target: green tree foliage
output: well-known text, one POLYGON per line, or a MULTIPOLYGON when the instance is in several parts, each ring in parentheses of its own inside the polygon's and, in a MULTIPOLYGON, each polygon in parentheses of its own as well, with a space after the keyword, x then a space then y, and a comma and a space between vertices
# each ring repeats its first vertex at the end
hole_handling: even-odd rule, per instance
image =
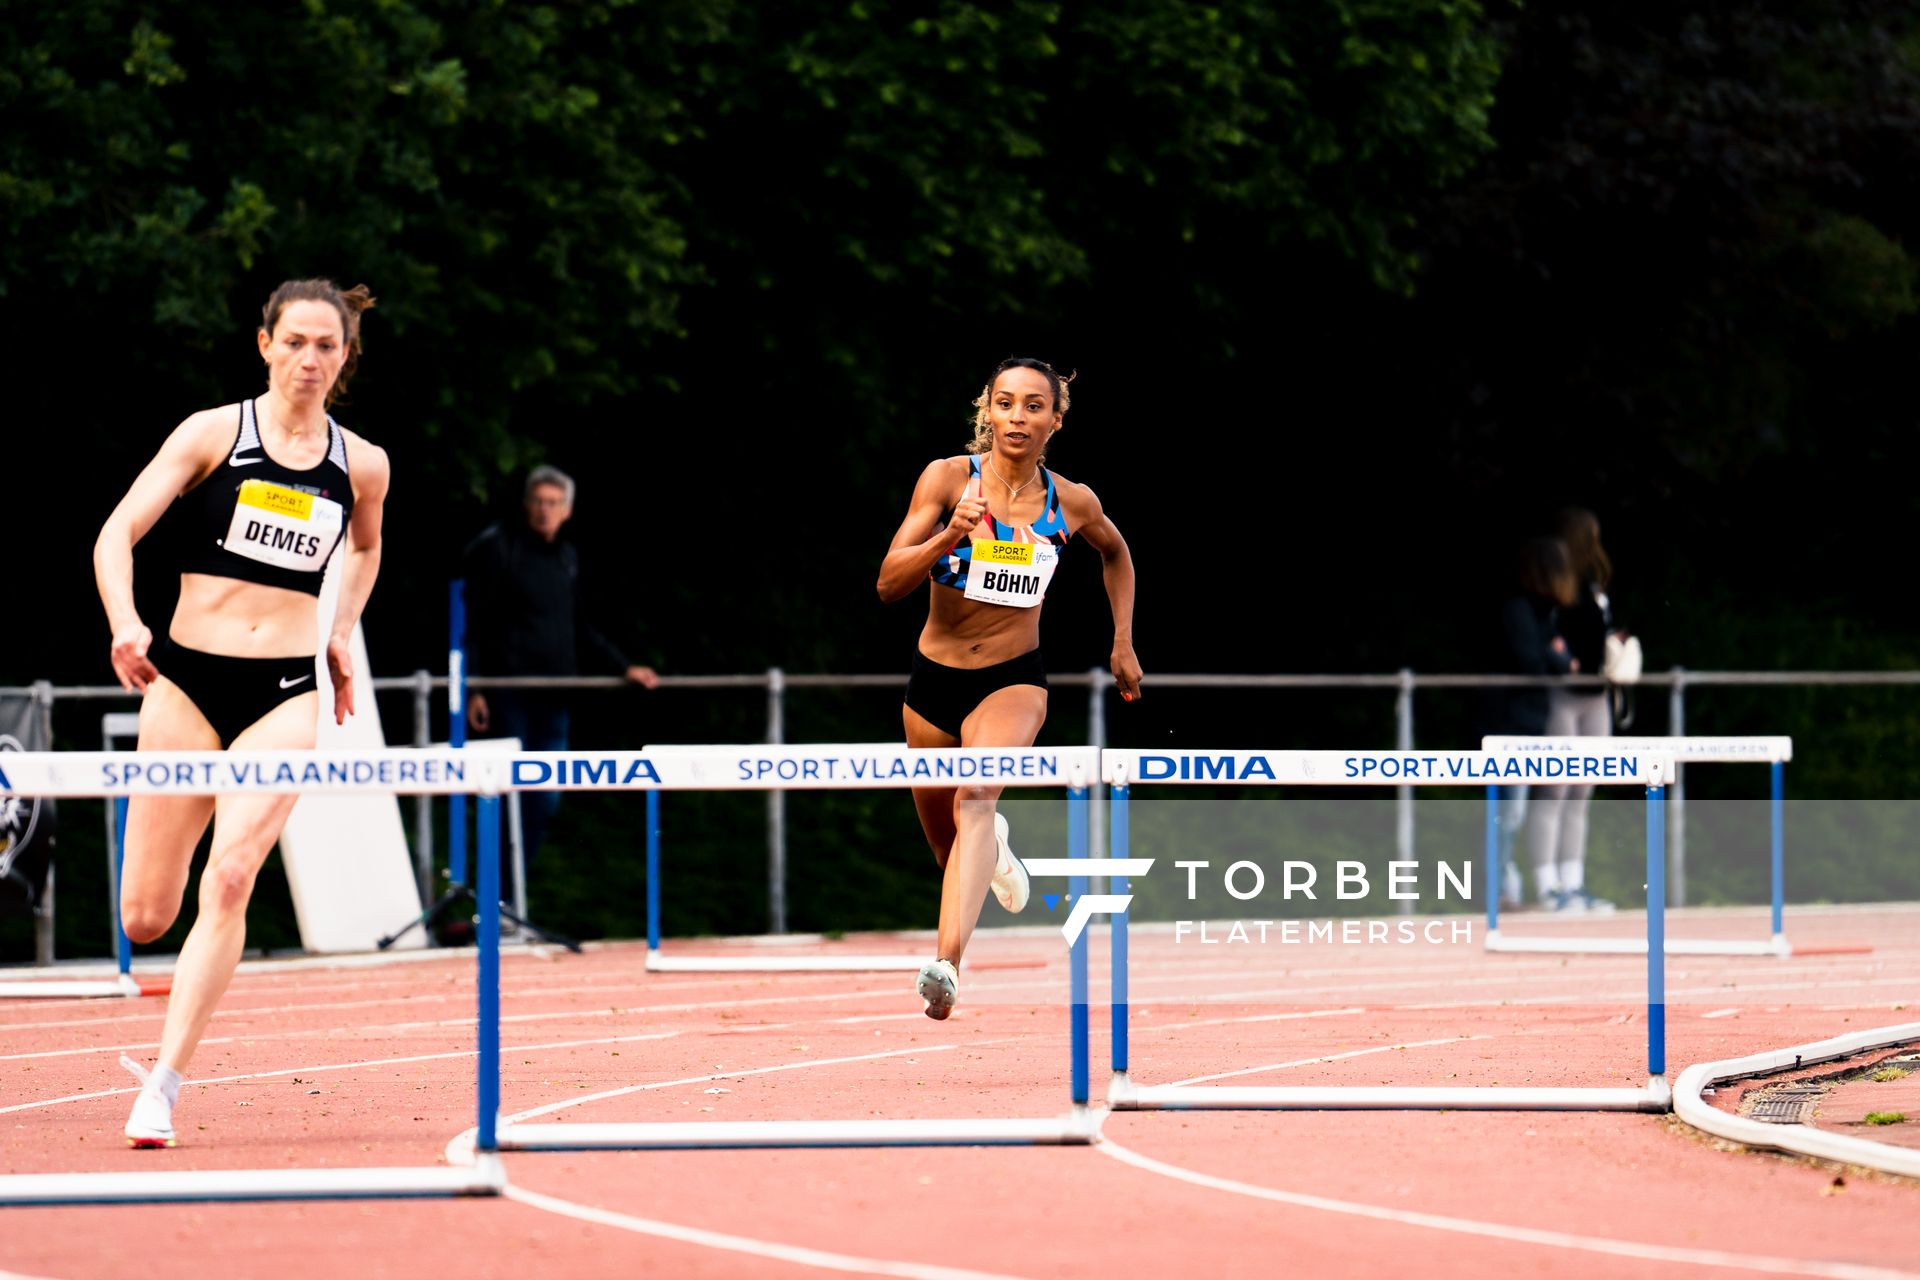
POLYGON ((1579 418, 1631 419, 1682 473, 1713 481, 1733 478, 1786 447, 1795 426, 1828 411, 1827 357, 1853 339, 1861 351, 1915 313, 1916 164, 1920 164, 1920 32, 1911 7, 1874 0, 1797 4, 1545 6, 1514 18, 1505 34, 1512 51, 1501 90, 1500 151, 1476 181, 1449 192, 1459 265, 1507 305, 1508 323, 1462 357, 1497 354, 1505 343, 1555 347, 1546 376, 1561 376, 1579 418))
MULTIPOLYGON (((721 285, 729 308, 752 307, 753 291, 825 291, 852 274, 919 308, 1034 307, 1050 285, 1128 269, 1117 243, 1147 227, 1166 253, 1203 232, 1211 209, 1259 220, 1269 237, 1324 236, 1380 281, 1404 284, 1412 264, 1406 196, 1458 172, 1482 150, 1495 62, 1472 3, 1314 4, 1283 18, 1258 5, 963 5, 665 3, 304 3, 288 9, 233 11, 87 0, 11 6, 0 95, 10 126, 0 150, 0 207, 10 239, 0 290, 21 309, 81 321, 107 309, 151 334, 141 341, 186 404, 233 391, 187 358, 229 342, 266 281, 308 270, 369 280, 384 300, 384 332, 413 379, 439 388, 420 404, 429 438, 459 433, 459 452, 486 476, 522 463, 540 429, 512 422, 514 399, 537 389, 541 403, 608 403, 645 383, 649 343, 685 333, 680 304, 690 288, 721 285)), ((818 355, 857 359, 845 330, 818 355)))
MULTIPOLYGON (((719 7, 650 5, 645 29, 619 7, 378 3, 230 9, 83 2, 11 5, 0 102, 10 124, 0 148, 0 200, 11 244, 0 272, 11 334, 54 326, 65 339, 108 314, 137 340, 158 382, 140 409, 148 416, 234 396, 229 367, 195 357, 243 344, 247 316, 274 281, 295 273, 369 280, 383 303, 370 343, 389 343, 423 391, 409 402, 427 439, 460 436, 449 470, 464 462, 479 476, 513 464, 532 446, 510 423, 514 398, 534 388, 575 404, 630 392, 643 378, 627 357, 636 345, 676 331, 678 293, 701 274, 686 258, 686 186, 665 167, 690 126, 674 72, 681 56, 723 37, 719 7)), ((150 445, 156 422, 149 416, 127 439, 150 445)))

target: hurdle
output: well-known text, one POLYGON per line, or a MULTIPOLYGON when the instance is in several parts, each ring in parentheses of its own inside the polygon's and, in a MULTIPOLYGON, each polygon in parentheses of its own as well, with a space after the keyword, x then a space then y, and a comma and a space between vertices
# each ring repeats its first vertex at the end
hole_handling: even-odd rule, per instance
MULTIPOLYGON (((1101 766, 1098 748, 907 748, 898 744, 864 745, 657 746, 638 753, 523 753, 515 760, 511 785, 524 789, 645 790, 650 801, 662 790, 889 789, 986 781, 1005 787, 1066 787, 1069 857, 1085 860, 1088 846, 1088 788, 1101 766)), ((1087 946, 1084 932, 1070 950, 1070 1092, 1068 1113, 1051 1117, 635 1123, 504 1123, 487 1116, 471 1135, 462 1134, 447 1147, 449 1160, 492 1151, 655 1150, 770 1148, 1086 1145, 1098 1138, 1100 1116, 1089 1109, 1089 1056, 1087 946)), ((656 806, 649 806, 649 854, 657 858, 656 806)), ((1072 879, 1069 892, 1081 896, 1089 883, 1084 873, 1072 879)))
MULTIPOLYGON (((1767 763, 1770 767, 1771 935, 1765 939, 1665 939, 1668 955, 1789 957, 1795 953, 1783 929, 1784 881, 1783 766, 1792 759, 1792 739, 1784 736, 1707 737, 1562 737, 1491 735, 1481 741, 1484 751, 1503 753, 1584 753, 1620 751, 1668 754, 1679 765, 1697 763, 1767 763)), ((1486 861, 1488 880, 1485 949, 1492 952, 1533 953, 1640 954, 1647 944, 1640 938, 1512 937, 1501 932, 1499 900, 1498 782, 1487 786, 1486 861)))
MULTIPOLYGON (((1492 780, 1523 785, 1555 785, 1576 778, 1603 784, 1643 783, 1646 795, 1647 937, 1647 1085, 1637 1088, 1609 1087, 1225 1086, 1136 1084, 1130 1075, 1127 912, 1117 907, 1109 916, 1112 957, 1112 1073, 1107 1099, 1112 1110, 1466 1110, 1667 1112, 1673 1096, 1666 1079, 1664 903, 1665 895, 1664 790, 1673 769, 1670 755, 1615 750, 1610 753, 1513 755, 1496 753, 1184 751, 1178 754, 1109 749, 1102 754, 1102 776, 1111 789, 1109 843, 1114 860, 1130 856, 1130 793, 1138 783, 1281 786, 1481 786, 1492 780)), ((1128 876, 1110 875, 1111 893, 1126 896, 1128 876)))
MULTIPOLYGON (((119 887, 123 857, 127 808, 126 796, 106 797, 106 837, 110 926, 116 970, 109 978, 32 979, 0 982, 0 998, 135 998, 151 994, 166 994, 171 984, 166 978, 143 983, 131 973, 131 944, 121 927, 119 912, 119 887)), ((102 716, 102 750, 113 751, 117 741, 138 738, 138 713, 114 712, 102 716)))
MULTIPOLYGON (((662 844, 660 792, 646 792, 646 902, 647 932, 646 971, 664 973, 896 972, 915 973, 924 961, 923 957, 901 954, 782 955, 764 947, 760 954, 694 955, 673 955, 662 950, 662 844)), ((897 743, 835 744, 837 750, 889 753, 901 749, 897 743)), ((648 749, 664 755, 687 750, 701 751, 713 748, 660 745, 648 749)), ((765 749, 761 744, 734 745, 726 749, 747 752, 765 749)))
MULTIPOLYGON (((496 820, 481 823, 480 900, 497 901, 499 875, 497 807, 505 761, 443 750, 386 749, 347 751, 179 752, 66 752, 10 753, 0 765, 0 795, 108 798, 141 795, 281 794, 294 791, 336 794, 453 794, 480 791, 483 811, 496 820)), ((507 1184, 498 1154, 481 1151, 467 1167, 447 1166, 26 1174, 0 1175, 0 1206, 25 1206, 463 1197, 497 1196, 507 1184)), ((478 1119, 485 1125, 497 1105, 499 1034, 498 985, 498 918, 482 911, 478 993, 477 1050, 481 1065, 476 1090, 478 1119)))

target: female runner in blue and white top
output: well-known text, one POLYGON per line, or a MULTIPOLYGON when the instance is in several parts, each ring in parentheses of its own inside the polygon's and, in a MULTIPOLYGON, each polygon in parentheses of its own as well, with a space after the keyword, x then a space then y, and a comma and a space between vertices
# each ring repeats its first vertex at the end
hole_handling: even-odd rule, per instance
MULTIPOLYGON (((1101 555, 1114 624, 1111 670, 1124 699, 1139 697, 1142 672, 1132 646, 1134 571, 1127 545, 1090 488, 1056 476, 1043 466, 1046 446, 1069 408, 1068 383, 1043 361, 1018 358, 1002 362, 976 402, 975 437, 969 454, 937 460, 924 470, 881 568, 877 588, 883 602, 904 599, 923 578, 931 579, 929 615, 919 640, 902 714, 910 747, 1031 746, 1044 722, 1049 694, 1039 652, 1039 609, 1060 552, 1076 534, 1101 555)), ((915 788, 917 814, 944 875, 935 957, 919 973, 917 988, 930 1018, 947 1018, 957 996, 957 970, 990 886, 1008 911, 1022 910, 1029 894, 1025 872, 1006 844, 1006 823, 995 811, 999 787, 915 788)))
MULTIPOLYGON (((269 381, 263 397, 194 413, 175 429, 107 519, 94 549, 97 582, 112 632, 111 664, 124 688, 141 693, 140 750, 262 750, 312 748, 318 729, 317 600, 328 561, 343 540, 342 577, 325 657, 338 722, 355 709, 349 640, 377 576, 389 465, 385 452, 335 423, 327 411, 358 363, 360 313, 373 303, 364 286, 343 292, 327 280, 282 283, 267 302, 256 341, 269 381), (190 532, 168 636, 158 642, 137 614, 133 591, 133 548, 175 502, 181 503, 190 532)), ((258 870, 272 849, 297 796, 135 797, 129 804, 120 900, 122 928, 137 943, 160 938, 179 914, 195 847, 212 819, 212 848, 200 881, 198 914, 178 958, 156 1067, 151 1074, 123 1059, 144 1081, 124 1133, 133 1147, 173 1146, 172 1111, 184 1071, 243 951, 246 909, 258 870)))

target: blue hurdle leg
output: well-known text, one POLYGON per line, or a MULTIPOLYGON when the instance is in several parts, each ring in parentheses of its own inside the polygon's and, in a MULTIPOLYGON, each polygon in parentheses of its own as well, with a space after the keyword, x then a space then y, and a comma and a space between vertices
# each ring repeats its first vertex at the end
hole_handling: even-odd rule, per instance
POLYGON ((1666 893, 1666 866, 1664 832, 1664 786, 1648 786, 1647 791, 1646 824, 1647 920, 1648 1055, 1650 1076, 1664 1077, 1666 1054, 1664 967, 1664 917, 1666 893))
POLYGON ((1775 760, 1771 766, 1771 803, 1770 808, 1771 838, 1772 935, 1778 940, 1783 934, 1784 868, 1783 837, 1783 763, 1775 760))
POLYGON ((1485 845, 1484 861, 1485 865, 1486 925, 1489 934, 1499 929, 1499 903, 1504 869, 1500 864, 1499 815, 1499 786, 1489 783, 1486 789, 1485 845))
MULTIPOLYGON (((1128 1032, 1129 1022, 1128 970, 1129 966, 1129 911, 1109 915, 1112 976, 1111 1040, 1112 1071, 1123 1074, 1128 1070, 1129 1050, 1128 1032)), ((1112 788, 1110 806, 1110 857, 1121 860, 1130 857, 1130 832, 1129 787, 1117 784, 1112 788)), ((1123 874, 1110 877, 1111 893, 1122 894, 1129 892, 1129 878, 1123 874)))
MULTIPOLYGON (((1072 1103, 1077 1107, 1085 1107, 1089 1097, 1089 1029, 1088 1012, 1089 990, 1087 950, 1089 930, 1084 929, 1070 948, 1071 1002, 1072 1103)), ((1068 838, 1070 859, 1088 858, 1088 792, 1085 787, 1071 788, 1068 797, 1068 838)), ((1089 891, 1089 877, 1082 873, 1069 876, 1069 896, 1075 901, 1089 891)))
POLYGON ((500 990, 499 919, 499 868, 500 800, 495 796, 483 796, 477 805, 478 1017, 478 1067, 476 1151, 491 1153, 497 1150, 496 1128, 500 1104, 499 1019, 500 990))
POLYGON ((448 875, 450 886, 465 886, 468 882, 468 824, 467 797, 463 795, 448 795, 448 875))
POLYGON ((119 892, 124 885, 124 871, 126 832, 129 802, 126 796, 114 798, 116 835, 115 850, 115 893, 112 908, 114 922, 118 970, 121 975, 130 975, 131 961, 131 943, 124 930, 120 909, 119 892))
POLYGON ((661 942, 660 895, 660 848, 659 791, 648 790, 645 797, 646 815, 646 854, 648 947, 650 952, 658 952, 661 942))

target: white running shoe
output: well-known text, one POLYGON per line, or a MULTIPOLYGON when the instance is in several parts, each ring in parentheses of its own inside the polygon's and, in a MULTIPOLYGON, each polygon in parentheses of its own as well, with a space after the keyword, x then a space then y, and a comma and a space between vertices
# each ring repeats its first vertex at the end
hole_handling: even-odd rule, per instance
POLYGON ((1024 910, 1030 898, 1030 881, 1024 866, 1011 850, 1007 839, 1009 831, 1007 820, 997 811, 994 816, 996 847, 996 868, 991 883, 991 889, 1002 907, 1010 913, 1018 913, 1024 910))
POLYGON ((1571 910, 1576 914, 1613 914, 1616 909, 1615 904, 1611 901, 1594 897, 1581 887, 1567 891, 1566 895, 1572 905, 1571 910))
POLYGON ((957 998, 957 969, 951 962, 937 958, 923 966, 917 978, 917 992, 926 1003, 925 1014, 931 1018, 944 1021, 949 1016, 957 998))
POLYGON ((120 1062, 140 1080, 143 1086, 136 1098, 124 1131, 129 1147, 137 1149, 170 1148, 177 1144, 171 1117, 173 1105, 143 1067, 123 1055, 120 1062))

